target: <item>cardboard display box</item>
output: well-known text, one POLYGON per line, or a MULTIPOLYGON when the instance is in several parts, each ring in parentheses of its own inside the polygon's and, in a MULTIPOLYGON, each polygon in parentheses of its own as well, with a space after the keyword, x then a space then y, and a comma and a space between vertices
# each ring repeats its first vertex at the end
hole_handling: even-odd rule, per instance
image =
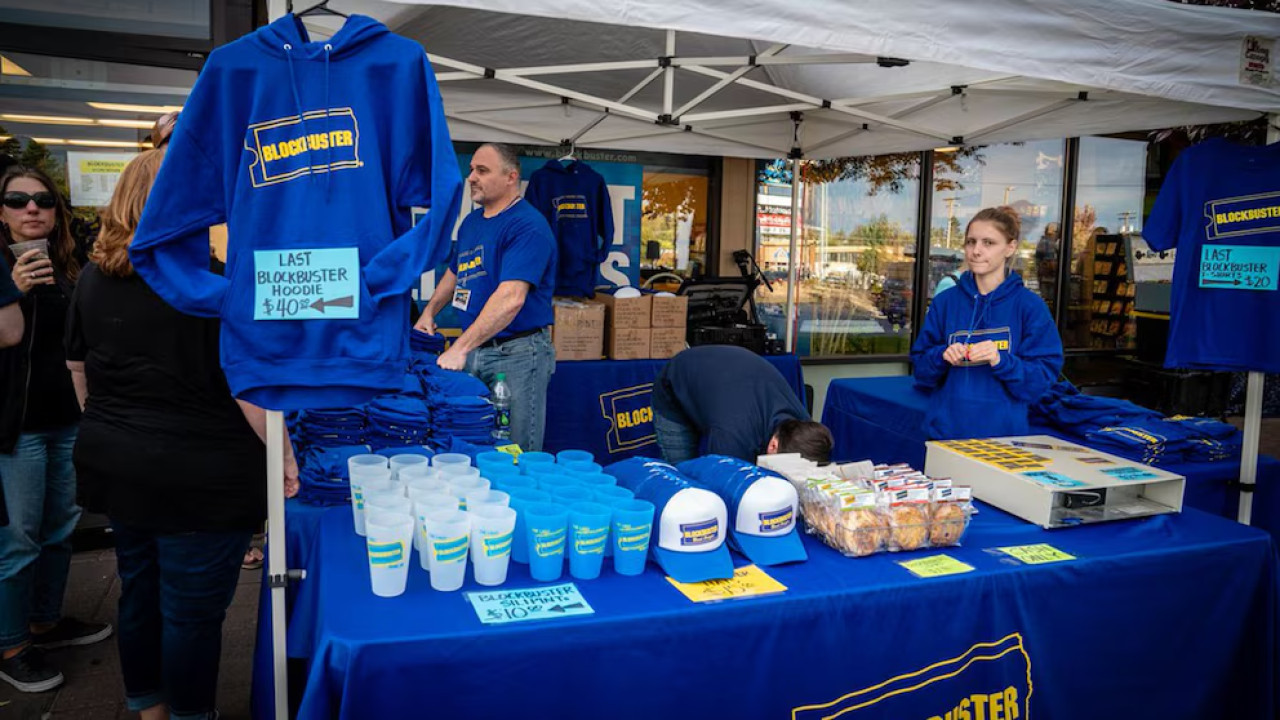
POLYGON ((573 305, 554 304, 553 342, 556 352, 556 360, 599 360, 603 354, 605 319, 606 308, 603 304, 592 302, 584 302, 573 305))
POLYGON ((608 358, 616 360, 625 360, 648 359, 650 355, 651 330, 647 329, 625 328, 617 328, 610 326, 606 334, 606 347, 608 358))
POLYGON ((652 299, 651 322, 653 328, 687 328, 688 310, 688 296, 664 296, 654 295, 652 299))
POLYGON ((668 359, 674 356, 686 348, 686 327, 656 327, 651 330, 650 349, 650 358, 655 359, 668 359))
POLYGON ((651 327, 651 318, 652 296, 646 295, 636 298, 624 298, 620 299, 606 293, 596 295, 596 299, 603 303, 607 310, 607 320, 609 327, 617 329, 646 329, 651 327))

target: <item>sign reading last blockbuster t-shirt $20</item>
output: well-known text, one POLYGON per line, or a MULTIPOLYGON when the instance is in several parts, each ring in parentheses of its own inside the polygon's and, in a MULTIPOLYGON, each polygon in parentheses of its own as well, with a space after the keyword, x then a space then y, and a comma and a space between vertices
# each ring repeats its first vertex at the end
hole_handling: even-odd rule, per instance
POLYGON ((1225 245, 1202 245, 1199 279, 1199 287, 1232 290, 1266 290, 1273 291, 1277 289, 1277 280, 1280 275, 1280 247, 1239 246, 1225 245))
POLYGON ((358 319, 360 310, 360 270, 358 250, 354 248, 267 250, 254 252, 255 320, 313 320, 358 319))

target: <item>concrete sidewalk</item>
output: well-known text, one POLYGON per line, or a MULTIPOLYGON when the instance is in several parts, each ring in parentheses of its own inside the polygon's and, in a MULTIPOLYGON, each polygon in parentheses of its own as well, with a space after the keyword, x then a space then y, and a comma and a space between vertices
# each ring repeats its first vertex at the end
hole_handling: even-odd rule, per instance
MULTIPOLYGON (((7 720, 109 720, 138 717, 126 709, 115 636, 105 641, 88 647, 60 649, 48 653, 49 661, 64 673, 66 680, 60 688, 46 693, 23 694, 0 680, 0 718, 7 720)), ((247 720, 250 716, 250 685, 261 570, 241 572, 240 583, 224 624, 222 656, 218 688, 218 708, 224 720, 247 720)), ((73 557, 64 607, 64 613, 83 619, 115 624, 120 589, 113 549, 77 552, 73 557)))

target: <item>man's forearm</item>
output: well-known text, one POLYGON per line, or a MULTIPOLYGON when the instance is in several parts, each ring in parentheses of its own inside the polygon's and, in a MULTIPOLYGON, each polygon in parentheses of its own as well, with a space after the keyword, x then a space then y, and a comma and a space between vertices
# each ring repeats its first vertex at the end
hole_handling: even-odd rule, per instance
POLYGON ((462 353, 470 352, 489 340, 506 328, 516 317, 524 305, 527 295, 527 286, 520 282, 520 287, 503 283, 491 297, 471 326, 454 344, 462 353))
POLYGON ((428 318, 434 318, 451 300, 456 288, 457 278, 452 270, 448 270, 437 285, 424 310, 428 318))

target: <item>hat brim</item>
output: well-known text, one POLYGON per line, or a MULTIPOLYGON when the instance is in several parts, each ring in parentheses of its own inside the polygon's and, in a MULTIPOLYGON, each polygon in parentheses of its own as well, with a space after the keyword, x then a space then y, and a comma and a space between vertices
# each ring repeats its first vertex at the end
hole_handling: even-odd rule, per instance
POLYGON ((699 552, 684 552, 669 550, 655 545, 652 549, 656 561, 671 578, 681 583, 693 583, 716 579, 732 579, 734 571, 733 562, 727 546, 722 544, 714 550, 699 552))
POLYGON ((806 561, 807 554, 797 528, 793 527, 791 531, 783 535, 771 536, 752 535, 732 530, 730 534, 730 542, 738 552, 745 556, 758 566, 769 566, 806 561))

